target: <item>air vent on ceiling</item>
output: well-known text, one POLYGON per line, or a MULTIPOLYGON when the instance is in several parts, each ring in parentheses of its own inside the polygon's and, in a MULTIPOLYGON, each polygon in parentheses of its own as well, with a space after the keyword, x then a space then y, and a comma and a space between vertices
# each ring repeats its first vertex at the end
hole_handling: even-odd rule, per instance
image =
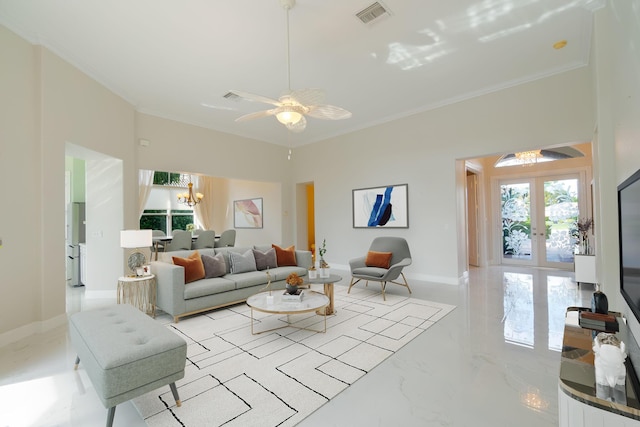
POLYGON ((375 21, 379 20, 386 16, 390 16, 389 10, 379 2, 375 2, 369 6, 357 13, 356 12, 356 17, 361 20, 365 24, 371 24, 375 21))
POLYGON ((230 100, 236 100, 240 99, 240 96, 235 93, 231 91, 230 91, 223 95, 223 98, 230 100))

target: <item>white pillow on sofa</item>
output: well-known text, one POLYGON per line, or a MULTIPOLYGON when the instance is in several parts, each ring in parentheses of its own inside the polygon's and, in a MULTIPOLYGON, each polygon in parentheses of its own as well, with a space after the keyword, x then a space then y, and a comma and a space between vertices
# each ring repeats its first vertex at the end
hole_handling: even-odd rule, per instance
POLYGON ((236 274, 240 273, 253 271, 257 271, 255 259, 253 253, 254 252, 250 249, 243 254, 241 254, 234 252, 229 252, 230 270, 231 274, 236 274))

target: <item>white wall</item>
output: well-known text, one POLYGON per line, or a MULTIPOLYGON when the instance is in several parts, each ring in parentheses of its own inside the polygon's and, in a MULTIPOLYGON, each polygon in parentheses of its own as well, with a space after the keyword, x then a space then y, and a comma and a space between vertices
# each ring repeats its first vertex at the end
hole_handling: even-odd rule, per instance
POLYGON ((315 185, 315 204, 316 240, 327 239, 327 260, 331 265, 346 266, 348 259, 365 253, 373 237, 380 235, 396 235, 408 238, 414 262, 407 272, 410 276, 438 282, 458 284, 464 272, 466 259, 461 255, 464 229, 457 229, 460 212, 458 206, 465 183, 463 170, 456 172, 456 159, 477 157, 534 147, 592 141, 594 124, 591 69, 582 68, 370 128, 297 149, 294 183, 314 181, 315 185), (409 229, 352 229, 351 189, 402 183, 409 183, 409 229))
POLYGON ((599 190, 596 203, 596 221, 600 223, 599 251, 602 255, 599 259, 598 272, 602 285, 602 289, 609 297, 610 309, 624 312, 628 319, 636 339, 640 336, 640 326, 619 292, 619 264, 617 202, 617 186, 640 168, 640 64, 640 25, 640 0, 609 0, 606 8, 596 12, 594 61, 596 65, 597 123, 598 127, 596 161, 594 165, 594 176, 599 190))

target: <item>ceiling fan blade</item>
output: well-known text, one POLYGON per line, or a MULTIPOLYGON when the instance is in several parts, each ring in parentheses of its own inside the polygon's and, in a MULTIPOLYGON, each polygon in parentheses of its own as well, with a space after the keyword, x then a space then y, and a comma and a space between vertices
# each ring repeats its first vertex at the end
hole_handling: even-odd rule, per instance
POLYGON ((334 120, 338 120, 350 118, 352 115, 352 113, 346 110, 336 106, 330 105, 312 105, 308 106, 309 110, 306 115, 319 119, 334 120))
POLYGON ((269 110, 265 110, 252 113, 244 115, 235 119, 236 122, 241 122, 259 118, 270 116, 275 114, 276 110, 277 109, 273 109, 269 110))
POLYGON ((275 106, 279 106, 282 104, 277 100, 273 99, 259 95, 241 91, 233 90, 229 92, 231 92, 244 99, 249 101, 256 102, 271 104, 275 106))
POLYGON ((305 130, 307 122, 304 116, 302 116, 300 120, 296 123, 295 124, 285 125, 290 131, 295 133, 299 133, 305 130))
MULTIPOLYGON (((323 90, 312 88, 308 88, 306 89, 301 89, 288 92, 283 95, 283 97, 286 96, 290 97, 298 103, 304 106, 315 105, 323 104, 325 97, 323 90)), ((280 99, 282 100, 282 96, 280 99)))

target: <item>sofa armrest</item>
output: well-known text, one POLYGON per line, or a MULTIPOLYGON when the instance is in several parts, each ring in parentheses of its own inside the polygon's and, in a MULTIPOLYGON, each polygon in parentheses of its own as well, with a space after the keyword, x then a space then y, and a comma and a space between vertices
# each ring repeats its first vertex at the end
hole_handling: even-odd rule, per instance
POLYGON ((296 258, 297 266, 300 267, 304 268, 308 270, 312 265, 312 258, 311 253, 310 251, 302 250, 297 250, 295 251, 296 255, 296 258))
POLYGON ((184 268, 173 264, 155 261, 150 264, 152 273, 156 275, 156 286, 157 292, 156 305, 162 310, 174 316, 184 313, 186 308, 184 297, 184 268))

